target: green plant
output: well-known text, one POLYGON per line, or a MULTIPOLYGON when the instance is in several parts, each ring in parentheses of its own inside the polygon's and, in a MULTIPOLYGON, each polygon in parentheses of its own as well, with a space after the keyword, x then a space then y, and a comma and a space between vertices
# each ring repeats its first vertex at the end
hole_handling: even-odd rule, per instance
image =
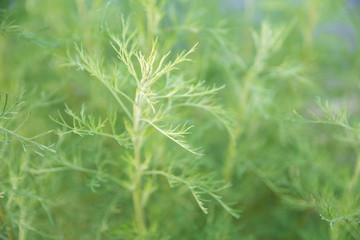
POLYGON ((33 217, 31 213, 33 209, 42 209, 48 216, 49 220, 53 223, 52 217, 46 205, 46 200, 37 195, 38 190, 30 182, 41 182, 41 180, 33 177, 29 170, 33 164, 31 162, 32 157, 27 151, 32 152, 44 158, 44 152, 50 152, 55 153, 52 147, 36 142, 37 139, 46 135, 51 132, 47 132, 29 138, 23 136, 19 133, 26 122, 27 118, 22 111, 24 103, 21 97, 17 99, 13 105, 9 105, 9 99, 8 94, 0 95, 0 100, 2 104, 2 108, 0 116, 0 142, 2 143, 0 151, 1 167, 0 175, 1 177, 0 185, 1 189, 0 212, 1 231, 0 234, 1 238, 7 238, 12 240, 19 239, 25 239, 29 236, 28 232, 32 232, 36 235, 45 236, 49 236, 41 230, 37 230, 36 227, 32 226, 33 217), (19 142, 25 153, 15 151, 17 142, 19 142), (24 119, 18 124, 16 119, 20 117, 24 119))
MULTIPOLYGON (((171 172, 171 168, 165 165, 160 169, 153 169, 153 154, 147 143, 154 137, 152 131, 159 133, 195 157, 202 155, 199 149, 193 147, 184 139, 192 127, 172 117, 178 108, 189 107, 194 107, 208 112, 214 116, 231 132, 231 121, 225 111, 215 102, 214 94, 224 87, 206 87, 204 82, 197 83, 192 80, 185 80, 186 76, 176 75, 172 73, 180 63, 191 61, 188 57, 195 49, 196 45, 188 51, 178 54, 173 61, 166 60, 170 56, 170 52, 159 57, 156 39, 147 57, 141 52, 135 50, 137 46, 136 39, 136 34, 129 35, 129 24, 123 20, 123 32, 119 37, 111 33, 112 45, 117 53, 122 66, 113 61, 112 72, 105 71, 112 66, 106 66, 98 55, 90 56, 86 54, 82 47, 75 46, 79 56, 72 59, 70 64, 88 72, 102 84, 103 84, 113 97, 119 110, 106 116, 106 120, 97 119, 92 115, 86 115, 84 105, 78 116, 67 106, 65 111, 72 119, 70 124, 60 115, 60 120, 54 120, 67 129, 58 133, 63 134, 71 132, 81 136, 88 135, 111 138, 117 142, 119 146, 128 149, 118 160, 127 161, 128 166, 127 179, 121 180, 120 176, 110 176, 114 179, 118 179, 126 189, 132 192, 132 196, 136 229, 140 237, 147 232, 146 216, 144 210, 147 199, 157 187, 147 180, 148 176, 156 175, 166 177, 171 185, 182 184, 186 185, 202 211, 207 214, 209 210, 206 206, 207 198, 213 198, 227 211, 236 218, 240 215, 225 203, 218 193, 228 187, 219 185, 218 181, 208 177, 192 176, 189 169, 182 169, 183 173, 179 175, 171 172), (117 121, 120 109, 125 116, 125 131, 121 132, 117 121), (107 133, 106 129, 112 130, 107 133)), ((172 162, 180 161, 175 158, 172 162)))
POLYGON ((359 239, 359 110, 359 5, 356 0, 333 1, 309 0, 260 0, 256 1, 218 0, 123 0, 79 0, 73 1, 5 0, 0 2, 0 219, 0 239, 222 239, 359 239), (12 97, 27 93, 17 100, 12 97), (47 134, 52 128, 57 134, 47 134))

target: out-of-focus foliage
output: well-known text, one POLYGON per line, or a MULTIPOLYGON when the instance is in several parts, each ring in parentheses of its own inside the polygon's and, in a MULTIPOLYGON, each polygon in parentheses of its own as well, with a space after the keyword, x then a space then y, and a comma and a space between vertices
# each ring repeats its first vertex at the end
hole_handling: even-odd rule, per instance
POLYGON ((359 95, 360 57, 360 2, 356 0, 329 1, 319 0, 196 0, 51 0, 3 0, 0 6, 0 239, 360 239, 360 99, 359 95))

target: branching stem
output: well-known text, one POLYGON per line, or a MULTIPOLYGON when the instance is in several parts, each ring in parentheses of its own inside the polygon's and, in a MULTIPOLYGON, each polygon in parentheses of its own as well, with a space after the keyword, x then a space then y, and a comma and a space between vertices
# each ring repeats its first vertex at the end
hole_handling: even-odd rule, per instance
MULTIPOLYGON (((239 99, 239 104, 237 120, 238 122, 242 123, 244 118, 244 114, 246 113, 246 109, 248 102, 250 86, 254 79, 256 79, 258 75, 260 70, 256 66, 260 65, 260 61, 261 61, 260 57, 256 57, 254 64, 251 67, 246 75, 245 74, 244 82, 239 99)), ((227 155, 224 170, 224 176, 226 181, 228 181, 232 178, 233 170, 233 165, 235 160, 235 156, 237 156, 237 149, 236 140, 242 135, 243 131, 243 126, 239 126, 234 132, 234 136, 235 142, 230 141, 227 151, 227 155)))
POLYGON ((133 110, 133 134, 132 138, 134 149, 134 162, 135 166, 134 183, 133 194, 132 192, 134 208, 136 225, 137 229, 142 236, 146 231, 146 227, 144 219, 143 207, 141 203, 141 197, 142 193, 141 186, 141 174, 142 176, 141 167, 141 157, 142 139, 141 135, 140 122, 142 115, 142 97, 139 88, 136 93, 134 109, 133 110))

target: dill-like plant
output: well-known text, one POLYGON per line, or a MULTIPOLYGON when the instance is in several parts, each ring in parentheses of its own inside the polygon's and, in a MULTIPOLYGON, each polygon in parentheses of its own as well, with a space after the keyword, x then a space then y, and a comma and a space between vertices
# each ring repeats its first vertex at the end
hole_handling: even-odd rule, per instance
POLYGON ((311 0, 261 0, 255 1, 219 0, 128 0, 24 1, 2 0, 0 6, 0 239, 275 239, 360 239, 359 218, 359 97, 360 56, 359 5, 356 0, 333 1, 311 0), (24 99, 14 100, 19 92, 29 93, 24 99), (47 134, 49 129, 55 129, 57 135, 47 134))
MULTIPOLYGON (((78 115, 67 106, 65 112, 72 119, 68 121, 60 115, 60 119, 53 120, 65 128, 58 133, 62 135, 71 132, 81 136, 88 135, 109 138, 116 141, 125 152, 119 157, 118 161, 126 161, 128 170, 126 179, 120 176, 110 176, 116 180, 132 194, 136 230, 139 236, 146 236, 149 220, 146 216, 146 201, 157 186, 146 180, 154 176, 165 177, 172 187, 181 184, 187 187, 201 210, 206 214, 208 213, 207 201, 210 197, 217 202, 228 212, 235 217, 239 217, 238 212, 230 207, 222 198, 219 192, 225 189, 229 185, 222 185, 216 180, 210 177, 193 175, 186 168, 180 169, 183 173, 177 174, 171 170, 171 166, 164 165, 160 168, 153 168, 154 157, 151 148, 147 147, 149 141, 157 141, 157 138, 153 138, 155 132, 172 142, 185 152, 190 153, 195 162, 202 154, 199 147, 193 147, 186 139, 192 127, 183 120, 176 117, 179 108, 189 107, 208 112, 216 118, 231 133, 232 123, 227 114, 220 105, 217 105, 214 95, 224 87, 207 87, 204 82, 197 82, 193 80, 187 80, 185 76, 173 73, 181 63, 190 61, 189 55, 195 50, 196 44, 190 50, 182 52, 170 61, 170 51, 162 55, 157 51, 157 40, 154 40, 151 48, 147 56, 137 49, 137 34, 129 32, 130 24, 123 20, 123 31, 121 35, 110 34, 112 47, 116 51, 118 60, 110 63, 114 66, 109 66, 96 54, 88 55, 82 47, 75 46, 78 55, 71 58, 70 65, 86 71, 102 85, 106 88, 116 102, 118 110, 106 116, 105 120, 86 113, 84 105, 78 115), (124 117, 123 123, 126 130, 121 131, 118 121, 119 115, 124 117)), ((171 161, 177 162, 177 158, 171 161)))
POLYGON ((1 166, 0 171, 0 175, 1 179, 0 184, 1 191, 0 208, 0 219, 1 229, 0 234, 1 238, 13 240, 18 239, 28 239, 31 235, 50 237, 45 231, 36 229, 33 223, 35 216, 41 215, 41 212, 35 214, 31 211, 41 211, 48 216, 50 222, 53 224, 51 215, 47 207, 47 200, 37 195, 38 190, 32 183, 41 183, 41 179, 38 179, 31 174, 29 170, 36 164, 32 164, 33 157, 28 153, 29 151, 39 156, 44 157, 45 152, 56 153, 51 146, 38 143, 37 139, 46 135, 51 132, 47 132, 31 137, 24 137, 19 133, 24 126, 27 120, 26 114, 22 122, 18 123, 15 118, 24 117, 24 113, 20 114, 21 108, 24 103, 21 96, 11 106, 8 94, 0 95, 1 110, 0 117, 0 140, 1 144, 0 153, 1 166), (20 143, 25 153, 17 152, 17 143, 20 143))

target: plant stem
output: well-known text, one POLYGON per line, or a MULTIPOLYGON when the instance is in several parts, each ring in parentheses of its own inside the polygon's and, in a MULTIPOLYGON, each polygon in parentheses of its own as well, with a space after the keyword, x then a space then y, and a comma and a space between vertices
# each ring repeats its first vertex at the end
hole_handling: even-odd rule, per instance
MULTIPOLYGON (((2 204, 0 204, 0 219, 3 224, 6 224, 6 214, 2 206, 2 204)), ((10 240, 16 240, 14 233, 11 227, 12 226, 6 226, 7 235, 8 235, 10 240)))
POLYGON ((312 48, 314 39, 313 38, 313 33, 317 23, 318 17, 318 11, 319 11, 317 2, 311 0, 307 2, 307 7, 306 5, 307 11, 307 15, 308 17, 305 28, 305 37, 304 41, 305 47, 306 53, 305 51, 306 56, 305 56, 308 61, 312 54, 313 53, 312 48))
MULTIPOLYGON (((254 79, 256 79, 258 75, 261 70, 262 69, 257 67, 261 65, 261 59, 258 54, 253 64, 245 76, 243 81, 244 81, 243 85, 241 89, 241 93, 238 98, 239 104, 240 104, 237 111, 238 113, 237 118, 237 122, 242 123, 245 115, 248 102, 250 86, 254 79)), ((232 177, 233 173, 234 162, 237 155, 237 146, 236 142, 241 136, 243 134, 244 126, 239 126, 241 127, 236 128, 234 134, 235 142, 230 141, 227 151, 227 155, 223 173, 226 181, 230 181, 232 177)))
POLYGON ((140 125, 140 121, 142 113, 142 98, 140 94, 140 90, 137 90, 134 107, 133 112, 133 126, 134 130, 132 139, 134 148, 134 160, 135 166, 134 183, 134 187, 132 195, 133 199, 134 208, 136 225, 138 231, 142 236, 146 231, 146 226, 144 220, 143 207, 141 201, 141 177, 142 173, 141 166, 141 153, 142 141, 140 125))
POLYGON ((360 156, 358 155, 354 172, 350 182, 349 181, 348 188, 348 189, 350 193, 353 189, 359 178, 360 172, 360 156))

